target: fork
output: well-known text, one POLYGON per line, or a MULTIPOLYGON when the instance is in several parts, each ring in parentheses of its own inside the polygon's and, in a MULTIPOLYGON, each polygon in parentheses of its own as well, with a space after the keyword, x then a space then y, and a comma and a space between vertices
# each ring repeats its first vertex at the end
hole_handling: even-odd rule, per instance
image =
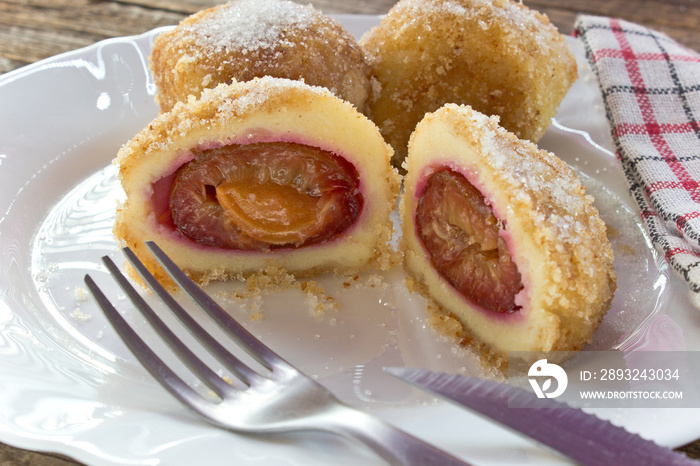
POLYGON ((160 384, 185 405, 215 425, 235 432, 259 434, 299 431, 326 431, 363 443, 390 464, 413 465, 462 465, 466 463, 448 453, 364 412, 351 407, 338 400, 330 391, 294 367, 257 339, 236 321, 180 269, 154 242, 146 242, 148 249, 183 291, 203 310, 242 348, 265 369, 259 370, 243 362, 229 351, 194 319, 155 278, 129 247, 122 249, 128 260, 150 288, 192 334, 237 380, 227 381, 209 367, 165 324, 107 255, 102 258, 108 270, 136 307, 177 356, 217 397, 205 396, 187 383, 153 351, 131 327, 89 275, 85 275, 85 283, 110 322, 132 353, 160 384))

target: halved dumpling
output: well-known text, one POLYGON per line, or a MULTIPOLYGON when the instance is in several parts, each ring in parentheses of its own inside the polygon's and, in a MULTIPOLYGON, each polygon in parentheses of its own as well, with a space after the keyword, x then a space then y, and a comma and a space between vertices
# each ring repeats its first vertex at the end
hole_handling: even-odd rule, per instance
POLYGON ((349 104, 322 88, 291 80, 266 77, 217 87, 159 116, 121 149, 116 160, 126 200, 118 211, 114 235, 135 250, 153 271, 159 271, 142 247, 145 240, 155 240, 187 273, 199 280, 258 272, 273 263, 293 273, 356 271, 368 265, 386 269, 390 265, 392 225, 389 217, 398 194, 399 176, 390 164, 391 149, 383 140, 376 126, 349 104))
POLYGON ((578 351, 589 340, 611 304, 616 283, 612 248, 606 236, 606 227, 580 181, 560 159, 501 128, 496 117, 489 118, 467 106, 448 104, 434 113, 426 115, 410 139, 401 209, 406 268, 432 299, 464 326, 466 338, 491 355, 504 360, 509 351, 578 351))

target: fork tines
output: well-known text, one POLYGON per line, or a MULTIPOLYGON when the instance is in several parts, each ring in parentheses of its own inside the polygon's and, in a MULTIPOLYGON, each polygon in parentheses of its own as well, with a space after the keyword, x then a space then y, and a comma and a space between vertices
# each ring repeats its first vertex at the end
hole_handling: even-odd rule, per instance
MULTIPOLYGON (((275 368, 290 367, 283 359, 258 340, 237 322, 194 282, 153 242, 146 242, 147 247, 162 266, 187 295, 219 325, 233 340, 262 365, 271 371, 275 368)), ((111 259, 105 255, 102 259, 107 269, 133 303, 162 338, 197 377, 220 397, 232 396, 237 389, 207 366, 163 321, 133 286, 111 259)), ((155 353, 131 327, 90 276, 86 274, 85 282, 108 319, 127 346, 146 369, 178 398, 191 404, 196 393, 155 353)), ((123 249, 128 260, 149 287, 195 337, 212 354, 228 369, 247 385, 262 377, 232 354, 191 316, 158 281, 148 270, 129 247, 123 249)))

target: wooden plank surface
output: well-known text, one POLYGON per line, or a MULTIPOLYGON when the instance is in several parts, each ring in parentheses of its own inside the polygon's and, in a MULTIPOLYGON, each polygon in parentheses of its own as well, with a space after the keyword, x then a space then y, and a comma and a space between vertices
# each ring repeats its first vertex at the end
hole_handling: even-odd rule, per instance
MULTIPOLYGON (((215 5, 217 1, 205 0, 122 0, 117 1, 95 0, 1 0, 0 5, 0 74, 61 52, 88 45, 105 38, 136 34, 160 26, 174 24, 195 11, 215 5)), ((560 31, 569 34, 578 13, 584 13, 620 17, 652 27, 666 33, 680 42, 696 50, 700 50, 700 1, 666 0, 568 0, 528 0, 524 4, 547 14, 560 31)), ((365 0, 359 1, 313 0, 309 2, 326 13, 356 13, 379 14, 386 12, 396 1, 392 0, 365 0)))
MULTIPOLYGON (((0 74, 62 52, 85 46, 106 38, 137 34, 160 26, 176 24, 183 18, 196 11, 215 5, 218 1, 204 0, 0 0, 0 74)), ((562 33, 569 34, 577 15, 583 13, 619 17, 648 26, 663 32, 690 48, 700 51, 700 0, 524 0, 525 4, 546 14, 562 33)), ((299 0, 299 3, 310 3, 327 13, 383 14, 394 4, 396 0, 299 0)), ((0 465, 63 466, 77 464, 70 459, 55 455, 28 451, 0 444, 0 465)), ((679 449, 694 458, 700 458, 700 440, 679 449)))

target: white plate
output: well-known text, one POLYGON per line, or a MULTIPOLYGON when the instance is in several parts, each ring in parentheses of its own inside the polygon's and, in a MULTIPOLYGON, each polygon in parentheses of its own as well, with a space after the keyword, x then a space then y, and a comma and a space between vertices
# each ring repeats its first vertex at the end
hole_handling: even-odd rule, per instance
MULTIPOLYGON (((117 293, 98 259, 105 254, 121 260, 111 233, 115 201, 122 196, 110 163, 120 146, 155 117, 154 86, 147 69, 147 56, 156 30, 139 36, 104 41, 0 76, 0 383, 0 440, 20 447, 59 452, 91 464, 351 464, 376 462, 374 457, 344 442, 324 436, 247 437, 213 428, 184 409, 152 380, 119 341, 91 299, 83 296, 82 277, 88 271, 116 297, 117 293)), ((457 351, 425 324, 425 300, 406 291, 400 269, 377 277, 363 276, 346 288, 342 279, 324 278, 318 280, 339 305, 319 316, 311 315, 309 300, 295 290, 237 301, 216 295, 255 334, 346 400, 479 464, 559 464, 561 459, 519 437, 463 411, 427 398, 381 372, 383 366, 400 365, 476 374, 476 364, 470 355, 457 351), (258 305, 263 319, 250 320, 258 305)), ((682 286, 651 251, 612 154, 596 85, 574 40, 570 40, 581 65, 581 77, 562 105, 557 121, 540 144, 558 154, 582 175, 604 218, 613 227, 619 286, 613 306, 590 348, 699 350, 700 325, 682 286)), ((673 447, 700 437, 699 410, 636 410, 606 410, 599 414, 673 447)), ((375 16, 339 16, 357 35, 378 21, 375 16)), ((118 301, 125 314, 132 318, 128 302, 118 301)), ((218 286, 219 290, 231 289, 232 283, 218 286)))

